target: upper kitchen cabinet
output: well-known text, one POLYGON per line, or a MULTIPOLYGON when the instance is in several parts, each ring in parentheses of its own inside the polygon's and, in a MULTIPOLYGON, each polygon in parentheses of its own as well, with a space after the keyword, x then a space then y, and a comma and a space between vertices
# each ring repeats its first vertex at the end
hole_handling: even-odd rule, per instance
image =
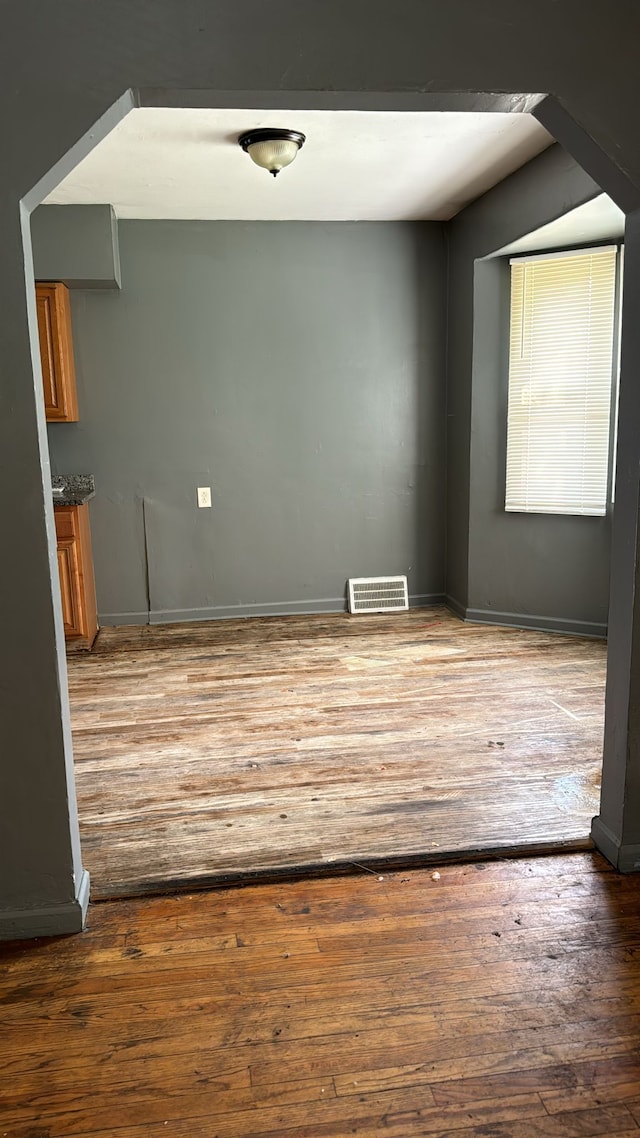
POLYGON ((74 359, 71 328, 70 296, 68 287, 60 282, 50 283, 37 283, 36 290, 38 329, 44 388, 46 416, 47 422, 77 422, 79 417, 78 412, 74 359))

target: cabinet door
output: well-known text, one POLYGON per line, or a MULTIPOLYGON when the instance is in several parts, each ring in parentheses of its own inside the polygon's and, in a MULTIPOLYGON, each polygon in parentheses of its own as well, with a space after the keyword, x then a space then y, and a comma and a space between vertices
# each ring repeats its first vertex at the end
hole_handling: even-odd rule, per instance
POLYGON ((57 555, 65 635, 66 639, 80 649, 90 649, 98 630, 97 613, 89 521, 87 504, 79 506, 56 506, 54 512, 57 542, 57 555))
POLYGON ((48 284, 36 284, 36 297, 39 340, 47 421, 73 422, 78 420, 78 414, 75 373, 71 328, 69 289, 62 283, 48 284))
POLYGON ((83 635, 82 620, 79 591, 79 574, 78 547, 75 538, 58 538, 57 547, 57 555, 65 636, 75 637, 83 635))

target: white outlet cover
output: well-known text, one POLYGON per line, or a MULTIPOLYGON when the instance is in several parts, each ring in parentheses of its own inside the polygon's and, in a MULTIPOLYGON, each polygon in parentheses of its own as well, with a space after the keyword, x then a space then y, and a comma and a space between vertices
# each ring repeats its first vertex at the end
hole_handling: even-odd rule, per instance
POLYGON ((197 487, 197 502, 199 508, 206 508, 211 507, 211 487, 197 487))

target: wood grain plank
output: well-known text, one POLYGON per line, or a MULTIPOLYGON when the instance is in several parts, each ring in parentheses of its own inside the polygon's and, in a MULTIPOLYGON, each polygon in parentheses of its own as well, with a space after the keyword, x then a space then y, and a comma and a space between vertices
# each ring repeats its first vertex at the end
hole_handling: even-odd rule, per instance
POLYGON ((10 1138, 157 1138, 160 1133, 178 1138, 326 1138, 427 1135, 505 1138, 621 1137, 640 1133, 640 1025, 639 878, 615 875, 597 856, 586 854, 534 862, 444 867, 440 884, 425 870, 385 877, 331 878, 94 905, 88 931, 79 937, 0 946, 0 1025, 5 1061, 0 1072, 0 1117, 10 1138), (504 937, 490 931, 503 921, 504 937))
POLYGON ((380 616, 287 617, 101 630, 92 656, 69 658, 69 682, 83 851, 97 898, 242 879, 245 875, 299 873, 301 868, 357 870, 357 863, 429 861, 481 849, 493 851, 589 844, 590 820, 598 805, 604 705, 605 645, 595 641, 536 632, 465 625, 443 608, 380 616))
MULTIPOLYGON (((422 1093, 409 1098, 385 1094, 370 1097, 362 1102, 347 1100, 314 1103, 311 1111, 308 1106, 239 1111, 216 1115, 213 1138, 273 1138, 287 1134, 294 1138, 342 1138, 355 1132, 361 1138, 379 1138, 381 1133, 404 1138, 410 1134, 459 1134, 460 1129, 471 1124, 476 1128, 476 1135, 492 1131, 497 1123, 548 1118, 537 1095, 518 1096, 498 1104, 488 1102, 441 1108, 425 1105, 422 1093)), ((191 1115, 188 1119, 170 1117, 164 1121, 150 1119, 139 1125, 125 1125, 116 1129, 74 1131, 76 1138, 147 1138, 164 1138, 167 1134, 179 1138, 212 1138, 212 1116, 191 1115)), ((12 1130, 11 1138, 34 1138, 33 1131, 19 1125, 12 1130)), ((46 1138, 62 1138, 62 1132, 55 1123, 46 1138)), ((601 1134, 603 1129, 593 1129, 592 1134, 601 1134)))

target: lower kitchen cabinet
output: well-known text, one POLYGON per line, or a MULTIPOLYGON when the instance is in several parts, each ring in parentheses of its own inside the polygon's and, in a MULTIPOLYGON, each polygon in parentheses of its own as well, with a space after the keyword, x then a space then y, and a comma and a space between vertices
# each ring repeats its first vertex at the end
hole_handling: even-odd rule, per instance
POLYGON ((71 506, 56 506, 54 510, 57 541, 57 554, 62 603, 65 637, 69 645, 90 650, 98 630, 97 613, 88 504, 71 506))

